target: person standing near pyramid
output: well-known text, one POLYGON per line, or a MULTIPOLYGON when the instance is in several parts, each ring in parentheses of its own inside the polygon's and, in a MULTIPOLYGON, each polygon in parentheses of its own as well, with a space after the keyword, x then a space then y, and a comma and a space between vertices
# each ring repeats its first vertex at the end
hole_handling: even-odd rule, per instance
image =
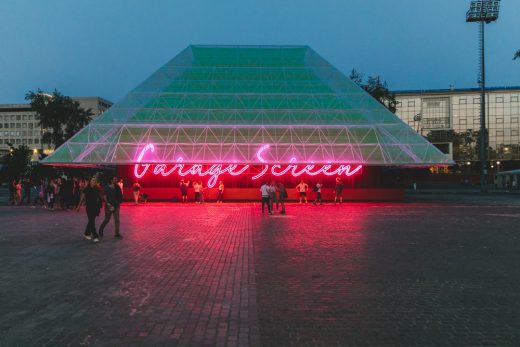
POLYGON ((342 194, 342 190, 343 192, 344 185, 340 177, 337 177, 336 180, 335 191, 335 195, 334 202, 336 205, 338 199, 341 204, 343 199, 342 194))
POLYGON ((299 184, 296 187, 296 189, 299 195, 299 203, 301 204, 303 198, 305 201, 306 204, 307 202, 307 198, 306 193, 307 195, 308 186, 302 179, 299 184))
POLYGON ((187 191, 190 181, 185 182, 184 179, 181 179, 180 184, 180 190, 182 199, 182 203, 186 203, 187 201, 187 191))

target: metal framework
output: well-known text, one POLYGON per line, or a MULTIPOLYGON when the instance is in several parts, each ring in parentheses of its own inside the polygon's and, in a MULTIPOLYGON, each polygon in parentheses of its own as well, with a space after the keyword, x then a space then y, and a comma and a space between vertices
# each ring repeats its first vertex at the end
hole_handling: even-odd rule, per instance
POLYGON ((314 163, 380 165, 417 165, 452 164, 450 160, 436 148, 307 46, 189 46, 101 116, 91 123, 43 161, 48 164, 136 164, 138 155, 149 144, 153 144, 155 151, 139 161, 150 163, 172 163, 213 164, 220 163, 255 164, 314 163), (261 160, 257 153, 263 151, 261 160))

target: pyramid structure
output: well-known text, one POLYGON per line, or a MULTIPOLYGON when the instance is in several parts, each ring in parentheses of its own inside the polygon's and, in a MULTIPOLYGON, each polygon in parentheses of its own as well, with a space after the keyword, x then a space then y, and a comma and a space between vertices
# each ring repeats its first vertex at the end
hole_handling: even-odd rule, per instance
POLYGON ((357 164, 382 166, 452 164, 451 160, 329 63, 307 46, 213 46, 191 45, 153 74, 125 97, 75 135, 42 162, 49 164, 77 165, 155 163, 169 163, 180 162, 198 164, 235 163, 240 164, 281 164, 288 163, 357 164), (148 144, 153 144, 154 151, 139 155, 148 144))

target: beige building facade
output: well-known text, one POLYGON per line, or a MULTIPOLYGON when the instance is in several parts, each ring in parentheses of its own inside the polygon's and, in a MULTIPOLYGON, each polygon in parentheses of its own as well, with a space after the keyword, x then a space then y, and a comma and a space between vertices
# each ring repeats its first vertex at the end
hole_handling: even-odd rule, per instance
MULTIPOLYGON (((41 142, 42 130, 38 124, 38 120, 35 113, 31 108, 29 104, 0 104, 0 152, 5 152, 9 150, 9 144, 16 146, 23 144, 36 151, 43 150, 48 153, 54 150, 41 142)), ((93 118, 95 118, 112 106, 112 102, 99 97, 72 97, 72 99, 78 101, 83 109, 91 109, 94 114, 93 118)))
MULTIPOLYGON (((418 132, 432 140, 443 151, 450 154, 455 161, 469 164, 474 161, 478 161, 478 132, 480 128, 480 89, 447 89, 445 90, 423 90, 401 91, 395 92, 398 103, 396 114, 406 123, 418 132)), ((492 166, 496 165, 496 161, 520 160, 520 87, 508 87, 504 88, 489 88, 486 92, 486 126, 489 135, 488 144, 488 157, 492 166)))

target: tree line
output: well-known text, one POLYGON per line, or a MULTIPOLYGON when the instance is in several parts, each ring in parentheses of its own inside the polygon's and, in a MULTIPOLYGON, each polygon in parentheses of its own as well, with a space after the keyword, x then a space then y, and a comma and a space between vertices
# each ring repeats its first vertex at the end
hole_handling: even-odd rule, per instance
MULTIPOLYGON (((36 91, 29 91, 25 96, 25 100, 30 102, 31 109, 35 112, 38 125, 42 131, 42 144, 56 148, 60 146, 91 121, 93 114, 92 109, 85 109, 81 107, 79 102, 55 90, 50 94, 43 92, 40 88, 36 91)), ((8 181, 17 180, 23 177, 31 175, 32 169, 30 164, 32 151, 27 145, 23 144, 16 147, 12 143, 8 143, 10 150, 2 159, 3 164, 0 173, 1 181, 8 181)), ((39 153, 40 159, 44 157, 44 153, 39 153)))

